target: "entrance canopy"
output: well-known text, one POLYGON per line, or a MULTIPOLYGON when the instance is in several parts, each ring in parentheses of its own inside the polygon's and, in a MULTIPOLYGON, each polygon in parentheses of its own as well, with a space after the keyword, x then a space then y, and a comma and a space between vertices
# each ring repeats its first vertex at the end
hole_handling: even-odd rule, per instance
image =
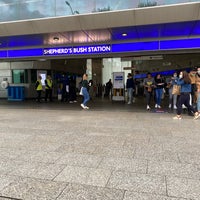
POLYGON ((148 8, 133 9, 129 10, 112 12, 96 13, 85 15, 78 15, 67 17, 61 17, 36 20, 30 20, 4 23, 0 23, 0 59, 11 58, 17 58, 33 56, 35 57, 60 56, 84 56, 98 54, 108 55, 122 53, 143 53, 155 51, 172 51, 176 50, 181 51, 199 51, 200 47, 200 3, 190 3, 186 4, 169 6, 160 6, 148 8))

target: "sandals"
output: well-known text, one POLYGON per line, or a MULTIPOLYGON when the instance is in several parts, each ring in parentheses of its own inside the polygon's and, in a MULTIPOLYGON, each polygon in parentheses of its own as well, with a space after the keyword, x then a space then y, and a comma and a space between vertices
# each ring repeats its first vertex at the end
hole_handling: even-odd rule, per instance
POLYGON ((198 114, 195 114, 193 119, 196 120, 200 117, 200 113, 196 113, 198 114))
POLYGON ((182 118, 182 117, 178 115, 172 118, 175 119, 181 120, 182 118))

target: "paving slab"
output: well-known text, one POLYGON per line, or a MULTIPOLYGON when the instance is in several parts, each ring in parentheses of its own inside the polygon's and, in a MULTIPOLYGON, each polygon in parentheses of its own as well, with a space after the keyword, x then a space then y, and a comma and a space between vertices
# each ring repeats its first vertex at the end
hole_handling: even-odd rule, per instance
POLYGON ((163 176, 152 175, 144 174, 134 173, 123 171, 117 171, 113 172, 111 177, 108 182, 107 187, 112 188, 114 188, 126 190, 132 190, 138 192, 143 192, 155 194, 166 195, 166 184, 165 177, 163 176))
POLYGON ((171 196, 179 198, 186 198, 194 200, 199 200, 200 194, 200 180, 190 179, 174 177, 167 177, 167 191, 169 196, 171 196))
POLYGON ((97 168, 97 167, 103 158, 100 156, 91 155, 85 154, 78 154, 72 153, 68 153, 64 155, 57 160, 57 164, 63 165, 78 166, 82 167, 97 168))
POLYGON ((65 189, 61 195, 59 196, 57 200, 79 200, 83 199, 88 200, 123 200, 124 194, 125 191, 121 190, 107 188, 99 187, 95 187, 86 185, 74 184, 69 184, 65 189))
POLYGON ((103 159, 98 167, 100 168, 109 169, 114 171, 115 170, 120 170, 132 172, 145 173, 147 172, 147 160, 142 160, 123 158, 119 158, 105 157, 103 159))
POLYGON ((60 165, 44 163, 30 162, 25 162, 19 161, 18 165, 15 169, 8 173, 10 175, 22 177, 25 177, 43 179, 51 180, 57 176, 65 167, 66 166, 60 165))
POLYGON ((69 182, 82 184, 94 186, 98 186, 105 187, 111 175, 111 170, 103 169, 90 168, 82 167, 68 166, 53 180, 58 181, 69 182))
POLYGON ((156 174, 166 176, 168 175, 173 176, 185 178, 192 179, 199 179, 200 181, 200 165, 191 164, 187 164, 172 162, 155 162, 149 161, 148 164, 148 173, 151 174, 156 174))
POLYGON ((124 193, 126 194, 125 195, 123 200, 188 200, 190 199, 180 198, 175 198, 167 196, 156 195, 147 193, 139 193, 128 191, 124 193))
MULTIPOLYGON (((66 187, 68 185, 65 183, 61 183, 49 181, 39 180, 33 179, 20 178, 16 179, 13 179, 11 183, 6 186, 1 190, 0 191, 1 196, 8 197, 15 199, 32 200, 44 200, 46 199, 51 200, 55 200, 62 192, 66 187)), ((8 179, 9 181, 9 176, 8 179)))

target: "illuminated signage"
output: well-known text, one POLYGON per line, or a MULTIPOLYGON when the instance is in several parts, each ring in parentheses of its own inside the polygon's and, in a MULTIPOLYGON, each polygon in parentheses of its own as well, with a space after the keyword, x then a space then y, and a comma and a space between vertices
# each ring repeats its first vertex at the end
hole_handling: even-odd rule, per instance
POLYGON ((67 47, 51 48, 45 48, 43 51, 43 55, 61 55, 79 54, 87 54, 102 53, 106 53, 111 52, 111 45, 96 45, 94 46, 83 46, 71 47, 67 47))
POLYGON ((112 44, 105 44, 99 45, 81 46, 65 47, 47 48, 25 49, 14 49, 4 50, 0 51, 0 58, 19 58, 32 57, 59 56, 82 55, 102 54, 113 53, 121 53, 134 52, 151 51, 155 51, 160 52, 158 51, 185 49, 195 49, 200 48, 200 38, 192 38, 190 39, 183 39, 169 40, 157 41, 135 42, 124 43, 112 44))
POLYGON ((52 48, 44 49, 43 52, 44 55, 59 55, 68 54, 72 54, 73 51, 71 47, 67 48, 66 46, 66 48, 62 47, 63 48, 59 47, 61 48, 52 48))

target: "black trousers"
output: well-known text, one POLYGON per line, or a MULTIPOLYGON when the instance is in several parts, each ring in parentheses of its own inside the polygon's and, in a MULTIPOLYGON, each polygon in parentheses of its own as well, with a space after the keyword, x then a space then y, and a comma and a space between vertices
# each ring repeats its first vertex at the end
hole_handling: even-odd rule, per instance
POLYGON ((37 90, 37 101, 40 102, 41 100, 41 96, 42 90, 37 90))
POLYGON ((52 100, 52 89, 45 89, 45 100, 46 102, 48 97, 51 102, 52 100))
POLYGON ((189 102, 190 102, 190 93, 181 93, 180 97, 178 98, 177 107, 177 115, 181 115, 182 111, 182 106, 183 104, 189 109, 187 110, 194 113, 196 112, 194 108, 191 106, 189 102))
POLYGON ((145 91, 146 101, 147 105, 150 105, 152 96, 152 92, 145 91))

